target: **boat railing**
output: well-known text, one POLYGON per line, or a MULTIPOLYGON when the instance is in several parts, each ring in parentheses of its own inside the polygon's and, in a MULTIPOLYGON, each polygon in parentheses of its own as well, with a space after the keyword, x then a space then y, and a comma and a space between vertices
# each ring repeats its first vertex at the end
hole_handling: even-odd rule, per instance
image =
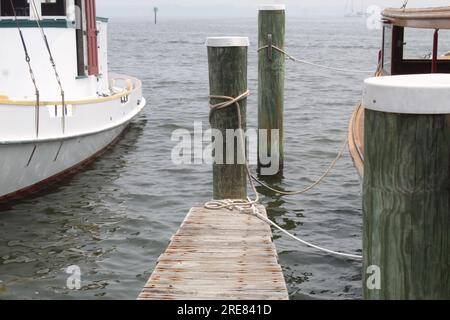
POLYGON ((129 92, 133 91, 134 87, 133 81, 129 78, 121 77, 115 77, 111 79, 111 82, 110 87, 114 94, 129 92))
MULTIPOLYGON (((96 103, 103 102, 128 96, 141 89, 142 85, 141 81, 135 78, 122 75, 115 75, 110 78, 109 84, 110 82, 109 88, 112 94, 107 96, 93 97, 77 100, 71 100, 69 99, 65 102, 68 104, 76 105, 96 103)), ((0 105, 32 106, 36 104, 35 100, 16 100, 12 99, 3 93, 0 93, 0 105)), ((46 105, 57 105, 61 103, 61 100, 47 101, 43 100, 39 102, 41 106, 46 105)))

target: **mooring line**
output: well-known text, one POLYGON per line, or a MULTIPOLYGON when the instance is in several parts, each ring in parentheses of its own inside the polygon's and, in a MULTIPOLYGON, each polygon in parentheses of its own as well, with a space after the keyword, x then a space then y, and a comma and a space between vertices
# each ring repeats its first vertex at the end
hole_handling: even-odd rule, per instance
MULTIPOLYGON (((222 200, 215 200, 205 203, 204 208, 212 210, 227 209, 231 210, 236 209, 243 213, 250 212, 261 220, 274 227, 293 239, 309 247, 333 255, 362 261, 363 257, 358 255, 343 253, 335 251, 315 245, 300 238, 294 235, 269 219, 263 216, 258 210, 257 206, 260 202, 259 194, 254 183, 254 178, 251 173, 247 157, 246 158, 245 141, 243 131, 244 130, 240 130, 241 150, 245 158, 245 168, 255 199, 247 198, 247 200, 234 200, 230 199, 222 200)), ((211 113, 216 111, 233 105, 236 106, 238 118, 238 126, 242 129, 242 116, 240 106, 240 102, 249 96, 249 91, 247 91, 235 98, 227 96, 218 96, 212 95, 208 97, 211 99, 221 99, 226 101, 213 105, 210 105, 211 113)), ((340 157, 337 157, 328 171, 316 185, 320 183, 332 169, 340 157)), ((344 148, 340 154, 343 153, 344 148)))
POLYGON ((299 59, 289 54, 284 50, 276 46, 272 45, 273 46, 264 46, 258 49, 258 52, 262 51, 262 50, 271 48, 285 55, 286 57, 295 62, 304 64, 312 66, 319 68, 330 70, 347 73, 362 73, 366 74, 375 72, 373 70, 369 71, 357 70, 348 69, 332 67, 322 65, 308 61, 301 59, 299 59))
POLYGON ((34 156, 37 148, 37 147, 36 143, 33 148, 32 153, 31 153, 28 161, 26 167, 29 167, 34 156))
POLYGON ((295 195, 301 195, 306 193, 313 189, 317 186, 322 182, 323 182, 326 177, 328 177, 331 172, 335 167, 337 163, 343 156, 346 149, 348 145, 348 139, 346 139, 337 156, 332 162, 330 166, 327 169, 321 177, 312 184, 306 188, 302 190, 298 191, 284 191, 276 189, 263 182, 259 180, 256 176, 252 175, 252 179, 258 183, 258 184, 267 189, 278 194, 290 196, 295 195))
POLYGON ((39 16, 39 12, 37 8, 34 0, 30 0, 30 6, 34 13, 36 19, 36 23, 40 31, 41 35, 49 56, 51 66, 52 66, 57 83, 59 87, 60 91, 62 106, 62 117, 61 119, 62 133, 65 134, 66 124, 66 116, 67 108, 65 98, 65 93, 57 67, 48 40, 47 36, 40 22, 41 17, 39 16))
POLYGON ((13 11, 14 16, 14 20, 19 33, 25 56, 25 60, 28 66, 30 77, 34 87, 36 100, 35 107, 35 128, 36 138, 39 138, 40 122, 40 92, 37 84, 36 79, 31 63, 31 59, 29 54, 27 45, 21 28, 19 22, 17 15, 16 9, 14 5, 13 0, 9 0, 10 4, 13 11))

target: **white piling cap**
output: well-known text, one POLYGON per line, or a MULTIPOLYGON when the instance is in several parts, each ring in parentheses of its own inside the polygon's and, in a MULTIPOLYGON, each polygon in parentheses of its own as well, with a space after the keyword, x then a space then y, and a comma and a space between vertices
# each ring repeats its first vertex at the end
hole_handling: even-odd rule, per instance
POLYGON ((390 113, 413 114, 450 114, 450 74, 420 74, 416 75, 404 75, 396 76, 376 77, 370 78, 365 80, 363 99, 363 104, 365 108, 372 110, 390 113))
POLYGON ((206 46, 209 47, 248 47, 249 45, 249 38, 247 37, 209 37, 206 42, 206 46))
POLYGON ((268 4, 264 5, 260 5, 259 8, 260 11, 275 11, 286 10, 286 8, 284 4, 268 4))

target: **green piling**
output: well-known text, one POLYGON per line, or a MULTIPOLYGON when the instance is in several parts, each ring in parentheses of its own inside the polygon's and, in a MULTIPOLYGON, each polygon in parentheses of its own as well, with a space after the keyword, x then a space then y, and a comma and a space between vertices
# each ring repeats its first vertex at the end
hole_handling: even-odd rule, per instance
POLYGON ((389 77, 373 78, 366 81, 364 101, 365 111, 365 158, 363 196, 363 216, 364 224, 363 247, 364 262, 363 269, 364 299, 400 300, 450 299, 450 108, 447 103, 450 89, 450 77, 446 75, 446 87, 438 83, 435 88, 430 88, 442 75, 413 75, 397 78, 389 77))
MULTIPOLYGON (((210 96, 218 96, 237 97, 247 91, 247 69, 248 47, 249 43, 248 38, 236 37, 222 37, 218 38, 208 38, 207 42, 209 70, 210 96)), ((210 118, 212 129, 216 129, 222 133, 223 141, 223 146, 216 145, 216 148, 223 147, 223 163, 217 163, 217 158, 213 165, 213 196, 215 200, 232 199, 247 199, 247 177, 244 163, 238 163, 238 154, 241 150, 238 138, 234 139, 232 146, 228 146, 226 137, 228 128, 234 130, 239 129, 239 125, 237 109, 234 105, 227 108, 219 110, 213 112, 210 118), (234 162, 227 164, 227 159, 231 155, 227 154, 227 148, 229 151, 234 150, 234 162)), ((242 129, 246 130, 246 112, 247 100, 243 99, 240 104, 242 119, 242 129)), ((211 99, 211 104, 216 104, 225 101, 222 99, 211 99)))
POLYGON ((285 5, 265 5, 260 7, 258 20, 259 30, 259 48, 267 47, 259 51, 258 58, 258 129, 267 130, 267 139, 265 142, 259 134, 258 151, 258 173, 263 174, 263 168, 269 167, 273 164, 263 163, 260 152, 267 150, 269 155, 273 158, 278 158, 279 168, 275 168, 273 175, 282 175, 284 166, 284 93, 285 71, 285 55, 274 49, 273 45, 284 50, 285 42, 285 5), (279 136, 279 141, 272 146, 272 138, 273 130, 278 130, 279 136))

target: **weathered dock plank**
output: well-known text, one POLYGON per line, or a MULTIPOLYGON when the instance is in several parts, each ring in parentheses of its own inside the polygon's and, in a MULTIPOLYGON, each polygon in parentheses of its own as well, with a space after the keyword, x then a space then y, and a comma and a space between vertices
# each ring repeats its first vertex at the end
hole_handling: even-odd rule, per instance
MULTIPOLYGON (((278 262, 278 256, 272 240, 271 229, 267 224, 256 217, 225 209, 217 210, 209 210, 202 207, 193 207, 189 213, 177 233, 173 236, 170 244, 164 254, 159 258, 155 269, 139 297, 139 300, 288 300, 288 294, 282 270, 278 262)), ((261 206, 259 210, 265 214, 265 209, 261 206)))

